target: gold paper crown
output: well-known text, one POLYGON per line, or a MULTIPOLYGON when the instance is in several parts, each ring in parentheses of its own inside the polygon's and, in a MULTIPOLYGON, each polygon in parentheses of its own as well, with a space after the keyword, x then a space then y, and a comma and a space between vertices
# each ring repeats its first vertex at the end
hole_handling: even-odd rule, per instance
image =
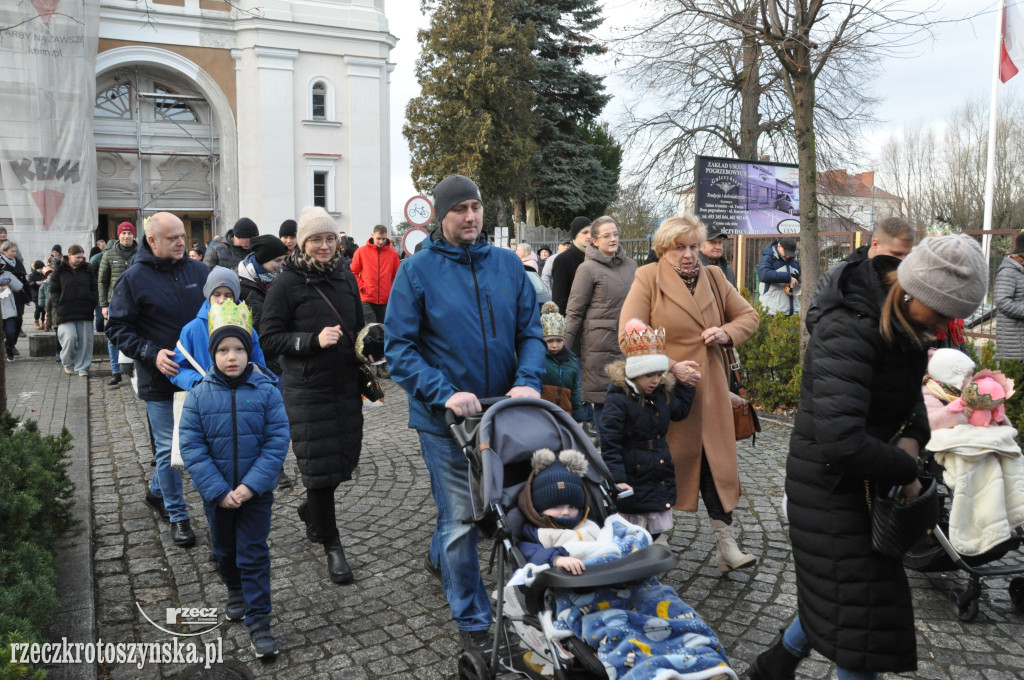
POLYGON ((219 305, 211 305, 208 318, 208 327, 211 334, 218 328, 229 325, 238 326, 251 333, 253 328, 251 311, 244 302, 236 304, 230 299, 219 305))
POLYGON ((660 326, 657 330, 649 327, 642 330, 628 330, 625 336, 624 353, 627 358, 634 357, 658 355, 664 355, 666 351, 665 336, 665 329, 660 326))

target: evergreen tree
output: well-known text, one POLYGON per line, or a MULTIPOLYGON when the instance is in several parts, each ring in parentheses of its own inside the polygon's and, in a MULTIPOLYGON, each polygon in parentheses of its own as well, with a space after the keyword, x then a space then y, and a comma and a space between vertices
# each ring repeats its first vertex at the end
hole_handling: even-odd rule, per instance
POLYGON ((409 102, 403 133, 410 144, 413 182, 418 190, 429 193, 433 186, 447 175, 458 172, 475 180, 488 202, 494 201, 496 212, 485 211, 486 225, 508 225, 505 210, 515 196, 522 196, 528 187, 535 149, 536 119, 530 82, 536 78, 536 67, 529 51, 533 41, 532 25, 516 21, 519 0, 439 0, 422 4, 425 11, 433 10, 429 28, 418 33, 422 53, 415 66, 422 93, 409 102))
POLYGON ((605 131, 595 127, 595 121, 611 97, 604 92, 602 78, 582 70, 582 63, 585 57, 605 53, 605 47, 594 42, 590 35, 603 21, 597 0, 533 0, 520 5, 520 20, 533 26, 536 36, 533 52, 538 75, 533 87, 536 98, 536 112, 539 119, 536 140, 538 150, 534 158, 531 196, 536 202, 540 219, 549 226, 564 227, 578 214, 598 215, 614 200, 619 172, 619 158, 608 157, 602 146, 616 146, 605 131))

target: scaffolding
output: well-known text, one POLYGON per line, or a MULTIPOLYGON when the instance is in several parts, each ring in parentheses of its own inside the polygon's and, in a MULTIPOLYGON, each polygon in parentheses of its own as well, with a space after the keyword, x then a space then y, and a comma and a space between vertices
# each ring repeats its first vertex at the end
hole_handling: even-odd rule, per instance
MULTIPOLYGON (((135 210, 138 218, 156 211, 183 213, 210 212, 211 226, 217 215, 217 174, 220 158, 217 152, 213 113, 202 95, 177 94, 172 91, 160 92, 144 92, 138 87, 139 75, 136 70, 129 77, 135 141, 135 146, 97 146, 97 153, 105 152, 136 156, 136 166, 131 177, 108 177, 103 180, 112 184, 135 181, 135 206, 123 206, 124 209, 135 210), (152 161, 160 158, 172 159, 176 158, 191 159, 178 176, 166 182, 152 177, 152 161), (182 199, 182 189, 195 188, 204 183, 209 201, 204 201, 199 193, 191 198, 182 199), (187 126, 176 118, 176 112, 190 111, 192 118, 187 126), (159 146, 150 143, 153 138, 174 139, 175 144, 159 146), (145 104, 151 105, 155 115, 149 120, 144 119, 143 110, 145 104), (195 103, 204 103, 205 115, 199 117, 195 103), (208 170, 205 182, 199 175, 208 170), (168 134, 173 129, 185 134, 168 134)), ((122 197, 128 192, 118 192, 122 197)))

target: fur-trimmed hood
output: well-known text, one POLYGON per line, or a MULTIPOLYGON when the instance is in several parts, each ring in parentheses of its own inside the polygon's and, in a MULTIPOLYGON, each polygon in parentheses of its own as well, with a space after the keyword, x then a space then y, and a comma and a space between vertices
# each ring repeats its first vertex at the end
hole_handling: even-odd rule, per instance
MULTIPOLYGON (((625 374, 625 360, 619 360, 606 365, 605 370, 612 384, 617 387, 628 393, 635 393, 638 391, 628 383, 625 374)), ((675 387, 677 380, 675 376, 670 371, 666 371, 663 375, 662 381, 657 389, 662 390, 667 394, 671 394, 675 387)))

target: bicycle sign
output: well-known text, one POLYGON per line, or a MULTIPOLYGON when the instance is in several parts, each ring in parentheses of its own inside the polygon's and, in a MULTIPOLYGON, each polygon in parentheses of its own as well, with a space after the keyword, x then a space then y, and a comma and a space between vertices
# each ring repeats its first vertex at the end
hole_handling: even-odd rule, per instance
POLYGON ((434 215, 433 204, 426 196, 420 195, 416 195, 409 199, 406 204, 404 210, 405 219, 413 226, 421 227, 429 224, 434 215))

